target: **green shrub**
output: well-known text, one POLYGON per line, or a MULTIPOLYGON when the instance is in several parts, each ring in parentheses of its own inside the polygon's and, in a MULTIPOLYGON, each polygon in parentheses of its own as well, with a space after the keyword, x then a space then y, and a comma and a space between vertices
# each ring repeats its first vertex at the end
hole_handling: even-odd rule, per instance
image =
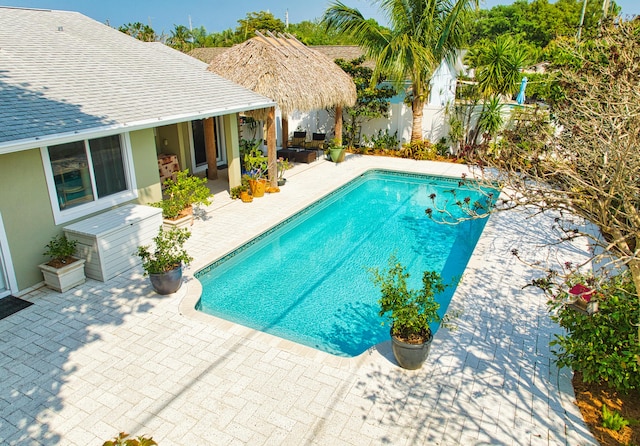
POLYGON ((393 150, 397 149, 399 142, 397 136, 397 131, 392 135, 387 128, 384 132, 384 134, 381 128, 377 132, 369 137, 363 134, 363 140, 366 146, 373 148, 375 150, 393 150))
POLYGON ((418 160, 432 160, 436 159, 437 155, 437 151, 436 147, 429 142, 424 140, 420 141, 417 141, 404 144, 397 154, 401 157, 418 160))
POLYGON ((69 257, 73 257, 77 244, 77 240, 70 240, 64 235, 58 235, 51 239, 51 241, 45 246, 46 250, 43 254, 53 260, 57 261, 64 264, 69 257))
POLYGON ((444 291, 447 285, 443 283, 440 275, 434 271, 423 271, 422 289, 408 289, 407 280, 410 276, 405 267, 400 263, 395 255, 391 255, 388 261, 388 270, 381 272, 376 268, 370 270, 372 282, 380 289, 380 297, 378 301, 380 308, 379 315, 386 317, 391 324, 391 334, 409 342, 420 338, 428 339, 431 333, 430 326, 431 322, 440 322, 440 317, 437 312, 440 305, 435 299, 435 295, 444 291))
MULTIPOLYGON (((551 318, 566 330, 566 334, 556 336, 550 344, 560 366, 565 366, 581 372, 585 382, 605 382, 609 387, 623 392, 640 388, 640 346, 637 336, 637 328, 634 324, 639 318, 639 307, 634 286, 629 273, 625 272, 616 277, 604 281, 596 288, 599 302, 599 311, 590 316, 579 312, 563 304, 563 299, 567 296, 566 291, 550 301, 550 308, 556 311, 551 318)), ((592 286, 596 281, 578 277, 574 277, 571 284, 586 283, 592 286)))
POLYGON ((157 444, 151 437, 147 438, 146 436, 139 436, 135 438, 130 438, 130 435, 124 432, 120 432, 118 436, 114 438, 103 443, 103 446, 157 446, 157 444))
POLYGON ((153 238, 154 246, 147 245, 143 246, 139 246, 135 255, 139 256, 142 262, 142 266, 146 275, 167 272, 181 265, 188 265, 193 259, 187 252, 183 245, 192 234, 186 229, 173 228, 169 231, 164 231, 161 226, 157 236, 153 238))
POLYGON ((614 411, 610 411, 607 406, 603 404, 602 409, 602 426, 605 428, 610 429, 614 431, 618 431, 628 425, 629 421, 623 418, 618 412, 614 411))
POLYGON ((164 182, 165 189, 164 193, 167 198, 153 205, 162 208, 164 218, 177 218, 181 211, 195 204, 208 206, 212 200, 212 196, 211 192, 207 186, 207 179, 189 175, 188 169, 177 173, 175 181, 171 177, 164 182))

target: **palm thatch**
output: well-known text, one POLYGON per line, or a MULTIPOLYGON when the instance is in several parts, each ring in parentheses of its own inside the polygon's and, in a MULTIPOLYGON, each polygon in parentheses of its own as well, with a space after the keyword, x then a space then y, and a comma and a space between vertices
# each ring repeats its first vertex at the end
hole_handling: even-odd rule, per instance
MULTIPOLYGON (((274 100, 278 105, 285 119, 293 110, 305 111, 354 105, 356 100, 356 88, 350 76, 325 55, 306 46, 290 35, 259 35, 225 51, 214 58, 208 69, 234 82, 274 100)), ((266 109, 251 113, 254 118, 263 120, 266 115, 266 109)))

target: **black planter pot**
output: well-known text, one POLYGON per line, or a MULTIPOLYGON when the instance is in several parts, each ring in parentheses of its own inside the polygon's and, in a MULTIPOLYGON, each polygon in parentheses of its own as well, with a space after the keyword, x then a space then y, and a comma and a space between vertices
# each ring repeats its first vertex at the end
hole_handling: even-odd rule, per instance
POLYGON ((430 334, 430 338, 422 344, 411 344, 400 341, 395 337, 391 335, 392 345, 392 349, 394 356, 400 367, 410 370, 420 369, 427 358, 430 351, 431 344, 434 336, 430 334))
POLYGON ((182 281, 182 266, 170 271, 162 273, 150 273, 149 275, 152 286, 158 294, 165 295, 175 293, 180 288, 182 281))
POLYGON ((277 181, 277 185, 279 186, 283 186, 285 185, 287 180, 285 179, 287 178, 282 178, 284 179, 278 179, 277 181))

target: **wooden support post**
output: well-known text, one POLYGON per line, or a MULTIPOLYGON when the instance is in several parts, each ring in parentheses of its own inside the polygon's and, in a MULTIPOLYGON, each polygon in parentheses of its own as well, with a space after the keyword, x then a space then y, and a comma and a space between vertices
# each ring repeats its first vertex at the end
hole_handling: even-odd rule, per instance
POLYGON ((266 123, 267 133, 267 146, 268 168, 269 182, 272 187, 277 187, 277 164, 276 141, 275 107, 271 107, 269 110, 266 123))
POLYGON ((208 167, 207 179, 214 180, 218 178, 217 165, 217 157, 216 142, 214 126, 214 117, 204 119, 203 124, 204 129, 205 145, 206 155, 208 167))
POLYGON ((288 146, 288 116, 286 119, 283 115, 282 120, 282 148, 287 150, 288 146))
POLYGON ((343 122, 342 117, 342 106, 338 105, 335 110, 335 140, 336 144, 341 145, 342 143, 342 126, 343 122))

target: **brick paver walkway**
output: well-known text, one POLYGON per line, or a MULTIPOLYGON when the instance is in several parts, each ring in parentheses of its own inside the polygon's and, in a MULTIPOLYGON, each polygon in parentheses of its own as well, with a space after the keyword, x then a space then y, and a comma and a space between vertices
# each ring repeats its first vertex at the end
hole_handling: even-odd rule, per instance
MULTIPOLYGON (((62 294, 41 288, 23 296, 35 305, 0 321, 0 445, 98 445, 122 431, 151 435, 161 445, 487 445, 568 445, 597 444, 586 428, 574 403, 569 371, 555 368, 547 343, 558 329, 548 318, 543 295, 532 287, 522 288, 534 274, 509 253, 515 247, 522 253, 534 253, 540 259, 582 255, 578 248, 566 254, 542 247, 549 224, 543 219, 512 212, 491 217, 449 308, 461 314, 452 321, 456 330, 441 328, 435 337, 429 359, 420 371, 406 371, 395 366, 388 342, 376 346, 357 358, 340 358, 192 311, 191 304, 198 292, 198 284, 191 276, 176 295, 164 297, 154 294, 140 268, 131 270, 105 283, 90 280, 84 285, 62 294)), ((217 193, 213 203, 196 223, 188 246, 195 260, 191 273, 373 166, 459 176, 464 166, 374 157, 350 156, 339 166, 322 160, 293 168, 281 193, 266 196, 248 204, 230 200, 226 192, 217 193)))

